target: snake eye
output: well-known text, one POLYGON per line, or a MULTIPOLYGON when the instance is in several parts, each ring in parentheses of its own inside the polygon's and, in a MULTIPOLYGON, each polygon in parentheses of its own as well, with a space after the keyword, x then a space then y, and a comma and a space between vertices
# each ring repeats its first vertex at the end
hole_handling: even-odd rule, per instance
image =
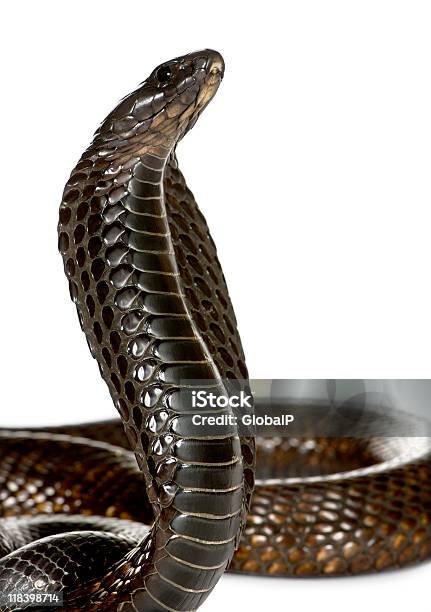
POLYGON ((160 83, 163 84, 167 83, 170 79, 172 75, 171 67, 167 66, 162 66, 157 70, 156 75, 157 78, 160 83))

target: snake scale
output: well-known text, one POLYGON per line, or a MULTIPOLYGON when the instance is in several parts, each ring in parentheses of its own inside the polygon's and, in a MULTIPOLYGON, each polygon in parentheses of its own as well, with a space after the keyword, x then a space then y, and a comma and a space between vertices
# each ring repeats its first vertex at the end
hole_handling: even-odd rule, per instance
MULTIPOLYGON (((124 98, 100 126, 66 184, 60 209, 59 247, 82 328, 119 413, 121 420, 41 431, 0 431, 0 593, 63 593, 62 610, 141 612, 194 611, 200 607, 226 569, 256 574, 301 576, 346 575, 402 566, 429 557, 431 550, 431 454, 427 443, 413 456, 406 451, 406 439, 257 439, 257 465, 254 440, 227 426, 214 438, 192 426, 189 389, 182 388, 184 380, 207 380, 220 394, 226 392, 226 381, 248 379, 247 371, 235 317, 217 255, 205 221, 179 169, 175 152, 178 141, 190 130, 217 90, 225 68, 219 53, 207 49, 161 64, 134 92, 124 98)), ((31 604, 3 601, 1 611, 24 609, 31 604)))

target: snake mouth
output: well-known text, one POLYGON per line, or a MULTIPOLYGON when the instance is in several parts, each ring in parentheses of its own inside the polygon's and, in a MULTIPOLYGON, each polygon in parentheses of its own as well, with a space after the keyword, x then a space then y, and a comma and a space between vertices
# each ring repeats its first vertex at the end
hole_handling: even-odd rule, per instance
MULTIPOLYGON (((223 78, 225 69, 225 65, 222 55, 216 51, 207 49, 201 52, 196 52, 189 55, 185 61, 193 62, 195 69, 194 78, 199 84, 199 88, 194 105, 193 111, 199 115, 202 111, 213 98, 223 78)), ((193 104, 190 107, 192 111, 193 104)))
POLYGON ((188 123, 184 131, 180 137, 181 138, 194 126, 203 111, 214 97, 223 78, 224 74, 225 66, 223 58, 217 51, 207 50, 202 53, 208 58, 203 67, 205 76, 200 85, 199 91, 194 104, 184 111, 183 116, 189 115, 188 123))

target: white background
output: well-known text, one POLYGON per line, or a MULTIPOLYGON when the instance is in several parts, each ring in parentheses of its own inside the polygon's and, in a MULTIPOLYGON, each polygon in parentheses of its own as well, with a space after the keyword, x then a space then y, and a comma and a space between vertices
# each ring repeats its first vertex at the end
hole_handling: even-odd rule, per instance
MULTIPOLYGON (((56 249, 57 208, 65 180, 98 124, 120 98, 138 84, 160 62, 195 49, 213 46, 226 56, 226 75, 216 99, 178 150, 181 166, 212 228, 237 314, 252 378, 354 378, 431 378, 430 266, 431 58, 431 6, 426 2, 392 0, 265 2, 123 2, 74 0, 67 2, 15 2, 2 5, 0 47, 2 60, 1 131, 1 212, 2 294, 0 302, 2 363, 2 425, 56 423, 113 416, 114 411, 79 328, 56 249)), ((383 609, 429 611, 428 565, 413 570, 355 579, 304 581, 225 577, 203 609, 207 611, 231 610, 373 611, 383 609)))

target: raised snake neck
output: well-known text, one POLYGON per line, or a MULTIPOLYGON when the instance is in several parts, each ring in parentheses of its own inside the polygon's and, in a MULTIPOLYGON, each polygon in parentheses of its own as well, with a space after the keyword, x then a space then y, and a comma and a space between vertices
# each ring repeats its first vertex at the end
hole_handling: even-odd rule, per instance
MULTIPOLYGON (((254 441, 240 438, 234 426, 211 437, 191 425, 190 394, 181 381, 205 379, 219 392, 226 393, 226 380, 247 379, 247 370, 234 315, 216 251, 205 222, 177 166, 175 147, 217 91, 225 67, 219 53, 205 50, 160 65, 138 89, 124 99, 106 119, 67 181, 60 210, 59 246, 82 327, 121 417, 128 442, 115 424, 77 427, 54 433, 2 432, 0 485, 3 493, 0 529, 0 588, 3 592, 30 589, 64 594, 64 609, 193 612, 205 600, 229 564, 232 570, 277 575, 336 575, 383 569, 426 558, 430 552, 431 475, 428 446, 410 460, 388 463, 384 470, 371 467, 388 454, 389 441, 372 446, 353 441, 317 439, 311 453, 300 440, 294 447, 289 439, 279 446, 260 444, 263 476, 271 477, 299 461, 301 472, 318 462, 322 472, 336 477, 290 482, 259 482, 249 508, 254 482, 254 441), (343 465, 362 470, 341 475, 343 465), (231 562, 248 514, 248 519, 239 548, 231 562), (129 452, 123 448, 130 445, 140 469, 129 452)), ((392 454, 395 458, 401 449, 392 441, 392 454)), ((24 609, 4 604, 1 610, 24 609)))

